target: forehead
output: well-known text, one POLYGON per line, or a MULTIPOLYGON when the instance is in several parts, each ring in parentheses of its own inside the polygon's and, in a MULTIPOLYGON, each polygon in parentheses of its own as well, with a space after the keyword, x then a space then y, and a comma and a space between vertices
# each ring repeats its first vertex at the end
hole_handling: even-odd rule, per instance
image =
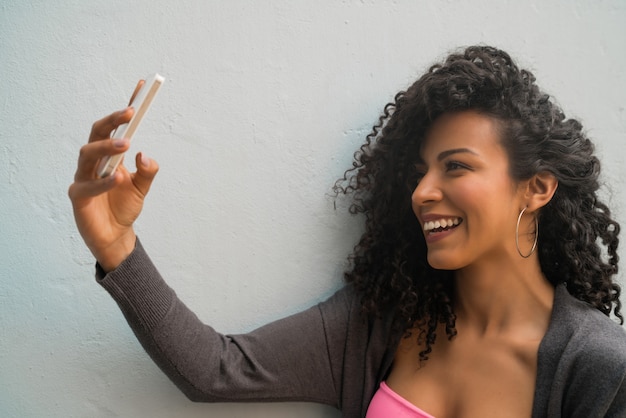
POLYGON ((502 155, 504 151, 501 142, 497 122, 492 118, 475 111, 462 111, 464 112, 448 113, 437 118, 428 131, 423 142, 420 153, 421 158, 425 161, 435 158, 442 152, 452 149, 469 149, 480 155, 489 156, 502 155))

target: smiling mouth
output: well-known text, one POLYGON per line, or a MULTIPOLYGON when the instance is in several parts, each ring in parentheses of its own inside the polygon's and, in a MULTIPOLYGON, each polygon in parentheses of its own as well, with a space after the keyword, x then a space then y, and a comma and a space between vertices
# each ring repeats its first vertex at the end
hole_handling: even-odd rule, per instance
POLYGON ((429 234, 441 232, 452 229, 458 226, 463 221, 462 218, 457 217, 455 218, 443 218, 439 220, 425 222, 423 226, 424 232, 429 234))

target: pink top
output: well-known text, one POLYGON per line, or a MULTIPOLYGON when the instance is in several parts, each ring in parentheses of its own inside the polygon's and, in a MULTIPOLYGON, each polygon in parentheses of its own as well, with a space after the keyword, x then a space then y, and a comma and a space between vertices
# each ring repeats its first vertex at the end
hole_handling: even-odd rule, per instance
POLYGON ((391 417, 398 418, 434 418, 433 416, 423 411, 396 393, 388 387, 384 381, 383 381, 371 401, 367 411, 366 418, 387 418, 391 417))

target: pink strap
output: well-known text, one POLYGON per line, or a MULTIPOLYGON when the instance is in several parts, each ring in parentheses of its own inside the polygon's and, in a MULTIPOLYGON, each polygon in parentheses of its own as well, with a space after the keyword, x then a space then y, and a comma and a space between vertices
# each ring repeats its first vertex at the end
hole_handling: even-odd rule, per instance
POLYGON ((434 418, 433 416, 425 412, 402 397, 393 391, 385 382, 381 382, 380 386, 372 399, 367 411, 366 418, 386 418, 390 417, 399 418, 434 418))

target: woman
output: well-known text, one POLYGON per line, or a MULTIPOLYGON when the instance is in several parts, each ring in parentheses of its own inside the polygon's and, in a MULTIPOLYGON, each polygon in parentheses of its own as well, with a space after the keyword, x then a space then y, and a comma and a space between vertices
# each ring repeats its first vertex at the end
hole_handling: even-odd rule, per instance
POLYGON ((352 212, 365 214, 366 230, 351 256, 352 268, 346 275, 347 285, 327 301, 304 312, 276 322, 245 335, 225 336, 200 323, 163 281, 131 229, 158 168, 156 162, 137 155, 137 172, 132 174, 122 167, 112 178, 96 179, 94 173, 98 159, 127 150, 127 141, 105 141, 115 127, 131 118, 129 108, 94 123, 89 143, 82 148, 75 179, 69 191, 78 228, 97 261, 97 279, 115 298, 147 352, 189 398, 198 401, 314 401, 336 406, 347 417, 498 417, 626 417, 626 332, 608 317, 612 313, 622 322, 619 286, 612 280, 617 271, 618 225, 597 197, 599 164, 579 122, 569 119, 536 87, 532 73, 518 69, 506 53, 490 47, 471 47, 435 66, 389 104, 356 156, 354 166, 336 186, 337 193, 354 194, 352 212))

